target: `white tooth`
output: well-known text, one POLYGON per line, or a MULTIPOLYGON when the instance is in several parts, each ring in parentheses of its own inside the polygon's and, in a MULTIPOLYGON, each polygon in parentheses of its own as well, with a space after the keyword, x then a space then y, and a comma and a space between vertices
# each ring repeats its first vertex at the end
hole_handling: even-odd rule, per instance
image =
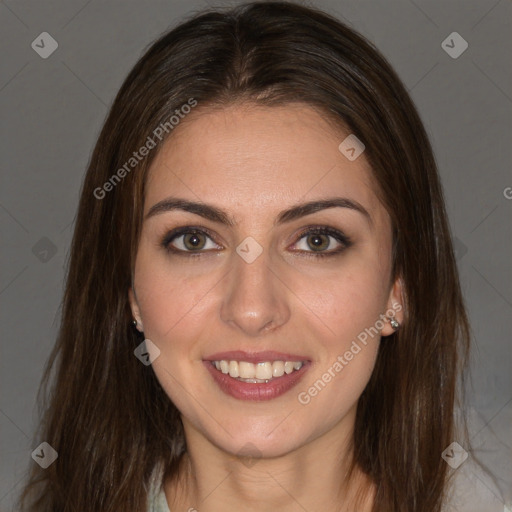
POLYGON ((284 365, 284 369, 286 374, 289 374, 293 372, 294 366, 293 362, 287 361, 286 361, 284 365))
POLYGON ((229 364, 229 375, 234 378, 240 377, 239 376, 239 365, 237 361, 230 361, 229 364))
POLYGON ((274 361, 272 365, 272 373, 273 377, 280 377, 285 374, 284 373, 284 362, 282 361, 274 361))
POLYGON ((291 374, 294 370, 298 370, 303 366, 303 362, 299 361, 286 361, 262 362, 255 364, 243 361, 242 362, 222 360, 213 362, 216 368, 225 374, 229 374, 232 378, 248 379, 255 382, 263 381, 267 381, 275 377, 280 377, 285 374, 291 374))
POLYGON ((272 378, 272 363, 268 362, 261 362, 256 365, 256 373, 255 375, 256 379, 268 379, 272 378))
POLYGON ((220 363, 220 368, 222 372, 222 373, 227 374, 229 373, 229 365, 227 361, 225 360, 221 360, 220 363))
POLYGON ((242 361, 240 362, 239 363, 239 376, 242 378, 254 379, 256 374, 256 372, 255 365, 251 363, 242 361))

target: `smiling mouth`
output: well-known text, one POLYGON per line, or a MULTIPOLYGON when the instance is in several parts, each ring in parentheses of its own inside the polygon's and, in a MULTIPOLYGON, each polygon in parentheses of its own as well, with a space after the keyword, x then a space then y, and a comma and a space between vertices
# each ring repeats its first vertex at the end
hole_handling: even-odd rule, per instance
POLYGON ((296 371, 300 370, 306 361, 285 361, 281 360, 271 361, 266 361, 255 363, 245 361, 227 360, 217 360, 211 361, 211 365, 215 367, 218 371, 235 379, 241 382, 250 383, 267 383, 279 379, 285 375, 289 375, 296 371))

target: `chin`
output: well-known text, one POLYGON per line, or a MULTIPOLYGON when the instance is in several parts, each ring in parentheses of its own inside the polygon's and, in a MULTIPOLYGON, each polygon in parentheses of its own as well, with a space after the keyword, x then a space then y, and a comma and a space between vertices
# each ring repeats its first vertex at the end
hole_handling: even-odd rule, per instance
POLYGON ((223 430, 218 430, 211 440, 221 449, 233 455, 241 457, 266 458, 278 457, 293 451, 307 442, 307 437, 305 434, 303 425, 301 425, 301 432, 296 432, 292 425, 287 425, 288 429, 280 428, 287 420, 279 424, 285 416, 284 414, 283 418, 270 418, 269 421, 261 421, 256 425, 243 421, 227 425, 223 423, 228 431, 234 435, 232 437, 223 430))

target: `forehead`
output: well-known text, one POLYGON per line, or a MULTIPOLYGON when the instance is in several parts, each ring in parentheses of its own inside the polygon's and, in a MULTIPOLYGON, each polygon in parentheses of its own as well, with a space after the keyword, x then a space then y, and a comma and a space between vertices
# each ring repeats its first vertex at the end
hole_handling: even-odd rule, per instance
POLYGON ((316 110, 302 103, 275 107, 244 105, 198 110, 184 119, 163 145, 151 166, 147 180, 145 210, 170 195, 217 204, 235 213, 247 210, 264 214, 294 203, 339 195, 357 200, 377 217, 382 216, 381 207, 374 192, 371 170, 363 154, 354 161, 349 161, 337 147, 350 134, 336 127, 316 110))

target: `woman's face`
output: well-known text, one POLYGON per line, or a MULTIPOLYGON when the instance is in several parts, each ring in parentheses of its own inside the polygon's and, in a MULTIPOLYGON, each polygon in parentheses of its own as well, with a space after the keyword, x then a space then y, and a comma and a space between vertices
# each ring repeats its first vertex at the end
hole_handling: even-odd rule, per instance
POLYGON ((152 367, 164 390, 182 414, 187 434, 199 435, 225 451, 236 455, 249 447, 265 457, 287 453, 334 431, 351 432, 357 402, 372 373, 381 336, 393 332, 383 315, 395 311, 400 322, 400 283, 391 283, 391 226, 389 216, 372 191, 371 174, 364 153, 352 162, 337 148, 349 133, 338 134, 316 111, 305 105, 262 107, 240 105, 227 108, 192 113, 164 144, 150 168, 147 182, 143 227, 135 266, 134 289, 129 292, 132 311, 146 337, 161 350, 152 367), (337 201, 336 205, 321 204, 309 208, 308 204, 328 200, 337 201))

